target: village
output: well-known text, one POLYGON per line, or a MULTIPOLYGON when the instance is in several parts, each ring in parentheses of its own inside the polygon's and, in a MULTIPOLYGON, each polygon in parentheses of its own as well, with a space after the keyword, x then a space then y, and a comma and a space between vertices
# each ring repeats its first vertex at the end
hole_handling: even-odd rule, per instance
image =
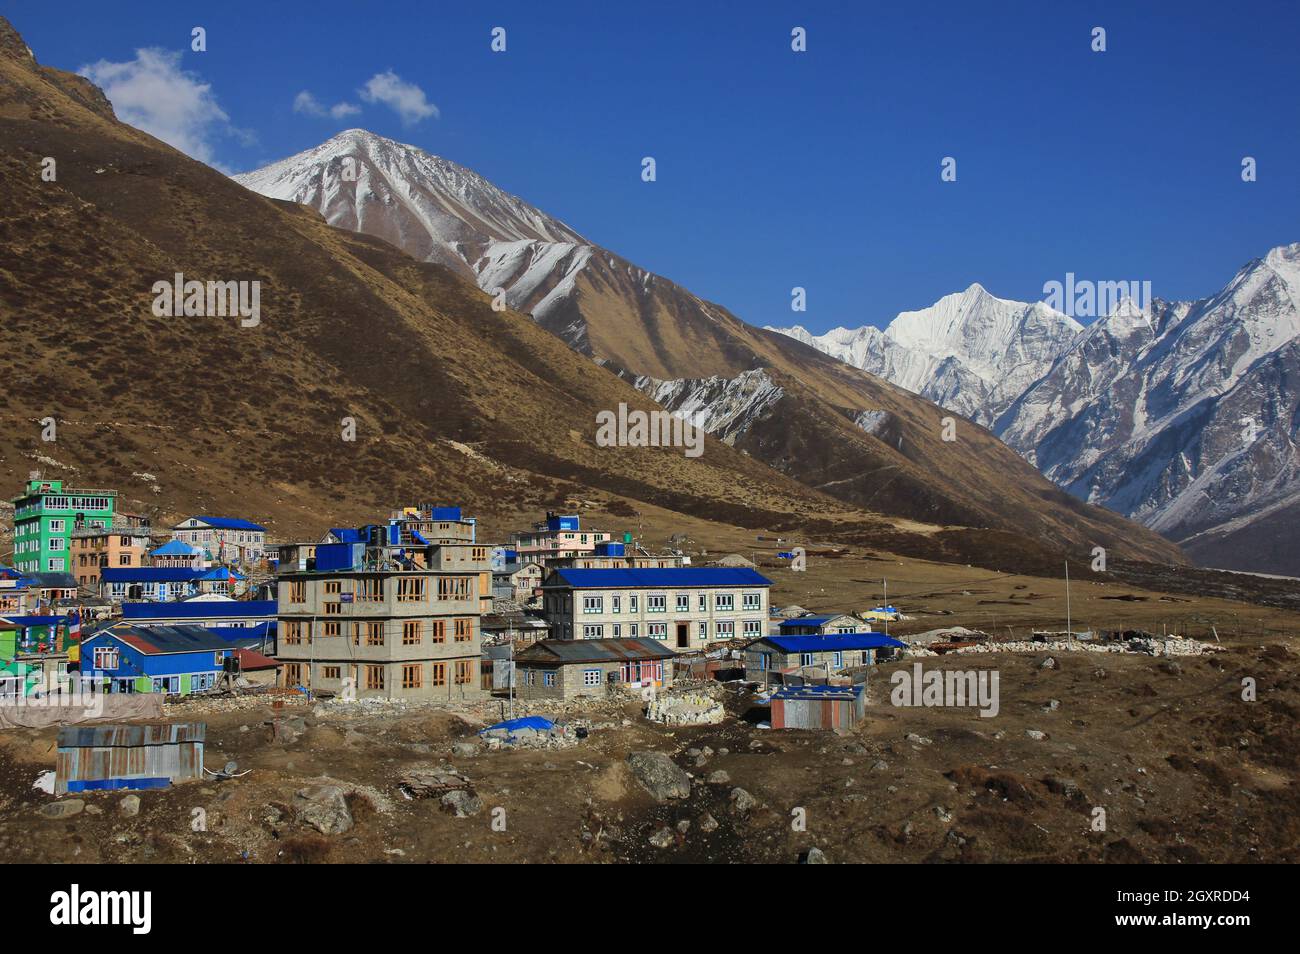
MULTIPOLYGON (((1222 674, 1230 648, 1184 625, 1159 633, 1121 622, 1110 628, 1069 623, 1000 633, 926 604, 913 616, 888 599, 889 580, 860 581, 858 601, 773 605, 774 582, 806 578, 810 558, 798 540, 759 537, 752 552, 708 553, 677 533, 650 547, 643 532, 592 527, 581 513, 554 511, 499 540, 481 538, 478 520, 452 504, 414 504, 361 527, 329 527, 316 540, 282 543, 246 516, 192 514, 162 529, 140 514, 119 511, 114 490, 75 488, 34 475, 14 501, 14 565, 0 568, 0 806, 25 805, 45 822, 79 834, 94 815, 124 826, 141 814, 174 815, 173 829, 145 840, 126 830, 89 854, 93 860, 208 858, 204 846, 228 842, 215 860, 301 860, 466 856, 456 828, 415 836, 399 819, 404 803, 428 804, 446 826, 478 816, 529 858, 651 860, 668 855, 822 861, 847 846, 799 827, 811 800, 793 780, 828 768, 847 777, 815 785, 819 797, 859 811, 865 788, 850 769, 856 764, 897 797, 896 763, 960 749, 967 761, 937 777, 941 787, 1009 803, 1056 800, 1089 831, 1081 783, 1057 770, 1021 776, 984 767, 978 742, 1047 744, 1070 691, 1092 701, 1109 673, 1222 674), (558 774, 584 791, 569 837, 547 832, 544 812, 531 841, 505 794, 534 790, 533 804, 556 791, 558 774), (1064 670, 1083 683, 1042 698, 1025 688, 1064 670), (782 753, 833 756, 799 769, 768 757, 782 753), (760 767, 754 791, 742 784, 736 760, 760 767), (621 806, 602 816, 599 801, 638 805, 635 826, 621 806), (364 825, 389 842, 382 850, 358 835, 364 825), (762 850, 750 841, 766 823, 762 850)), ((922 815, 945 832, 935 851, 969 855, 980 839, 954 833, 952 807, 935 802, 922 815)), ((874 840, 901 851, 925 841, 910 820, 874 840)), ((1103 747, 1078 718, 1067 724, 1103 747)), ((0 845, 15 846, 0 824, 0 845)))

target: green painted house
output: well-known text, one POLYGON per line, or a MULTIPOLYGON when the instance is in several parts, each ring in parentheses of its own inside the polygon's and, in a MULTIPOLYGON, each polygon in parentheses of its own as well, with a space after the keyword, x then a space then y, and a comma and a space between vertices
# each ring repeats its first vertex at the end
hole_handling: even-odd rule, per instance
POLYGON ((14 567, 21 572, 65 572, 71 569, 71 534, 74 529, 112 526, 115 511, 117 492, 113 490, 64 488, 62 480, 28 480, 25 493, 13 499, 14 508, 14 567))

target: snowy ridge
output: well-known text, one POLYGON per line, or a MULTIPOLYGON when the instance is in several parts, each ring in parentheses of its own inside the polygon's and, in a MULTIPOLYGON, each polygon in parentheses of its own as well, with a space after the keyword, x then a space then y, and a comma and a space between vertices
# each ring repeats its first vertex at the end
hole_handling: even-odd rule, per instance
MULTIPOLYGON (((800 326, 778 331, 935 401, 986 426, 1056 483, 1084 499, 1130 516, 1175 540, 1207 548, 1193 554, 1213 563, 1212 544, 1226 532, 1247 533, 1267 515, 1300 504, 1300 408, 1300 245, 1281 246, 1243 267, 1218 294, 1198 302, 1153 301, 1140 308, 1128 300, 1086 328, 1042 305, 995 299, 977 284, 924 310, 902 313, 886 328, 836 329, 816 337, 800 326)), ((866 430, 880 429, 882 423, 867 414, 857 423, 866 430)), ((1268 553, 1260 552, 1260 568, 1267 568, 1268 553)))
POLYGON ((1028 304, 997 298, 975 283, 964 291, 946 296, 928 308, 899 314, 884 331, 870 325, 856 329, 838 328, 816 337, 803 328, 771 328, 931 400, 987 426, 1031 384, 1044 374, 1082 328, 1077 322, 1041 303, 1028 304))
POLYGON ((574 290, 574 277, 589 261, 594 248, 571 228, 462 166, 419 149, 358 129, 343 132, 314 148, 233 179, 248 188, 269 197, 306 204, 320 212, 330 224, 383 238, 422 260, 448 265, 470 275, 489 294, 504 287, 508 305, 526 310, 541 318, 574 290))

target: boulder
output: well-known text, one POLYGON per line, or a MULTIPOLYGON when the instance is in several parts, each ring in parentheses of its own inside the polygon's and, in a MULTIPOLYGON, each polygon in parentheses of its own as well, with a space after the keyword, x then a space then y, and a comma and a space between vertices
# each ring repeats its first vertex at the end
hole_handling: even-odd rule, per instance
POLYGON ((348 807, 343 789, 335 785, 315 785, 298 790, 294 797, 294 810, 299 821, 326 835, 344 833, 353 827, 354 821, 348 807))
POLYGON ((674 798, 687 798, 690 794, 690 777, 665 754, 657 752, 635 752, 628 756, 627 761, 634 777, 659 802, 674 798))
POLYGON ((128 794, 122 798, 118 805, 118 809, 121 815, 125 817, 134 817, 139 815, 141 804, 141 800, 139 796, 135 794, 128 794))
POLYGON ((81 799, 64 799, 46 804, 39 809, 40 814, 52 818, 65 818, 81 813, 85 807, 85 802, 81 799))
POLYGON ((440 803, 443 810, 453 814, 458 818, 476 815, 483 809, 482 801, 478 796, 467 790, 462 789, 448 792, 442 796, 440 803))

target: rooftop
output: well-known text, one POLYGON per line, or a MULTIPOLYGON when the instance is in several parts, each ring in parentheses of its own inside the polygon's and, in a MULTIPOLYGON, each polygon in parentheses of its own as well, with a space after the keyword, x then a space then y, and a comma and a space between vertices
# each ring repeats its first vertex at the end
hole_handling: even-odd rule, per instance
POLYGON ((555 570, 545 583, 546 587, 601 588, 670 588, 714 586, 765 587, 772 585, 772 581, 752 569, 725 567, 677 567, 673 568, 627 568, 593 569, 559 568, 555 570))

